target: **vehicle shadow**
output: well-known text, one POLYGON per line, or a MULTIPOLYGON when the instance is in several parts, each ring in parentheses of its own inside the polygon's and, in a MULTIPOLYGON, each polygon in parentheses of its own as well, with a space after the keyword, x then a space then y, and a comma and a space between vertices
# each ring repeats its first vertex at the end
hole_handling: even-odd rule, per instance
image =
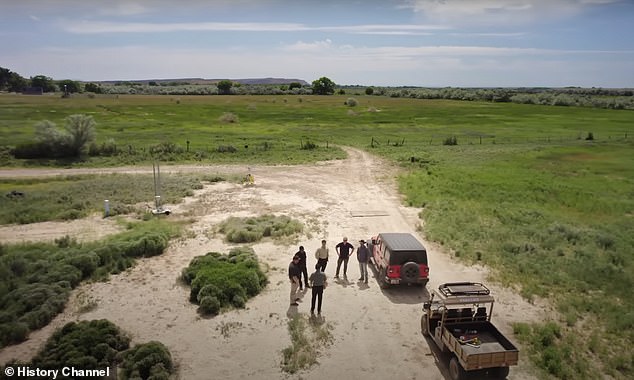
POLYGON ((451 380, 451 377, 449 373, 449 362, 451 355, 447 353, 444 353, 440 350, 431 337, 422 335, 422 332, 421 334, 430 350, 430 354, 434 357, 434 363, 443 377, 447 380, 451 380))
POLYGON ((421 304, 429 300, 430 294, 426 286, 418 285, 392 285, 387 288, 382 288, 377 271, 374 265, 368 265, 371 269, 373 282, 380 288, 382 293, 393 303, 400 304, 421 304))
MULTIPOLYGON (((430 350, 431 355, 434 357, 434 363, 443 377, 447 380, 452 380, 451 376, 449 372, 449 362, 453 354, 441 351, 432 338, 428 336, 425 336, 421 333, 426 343, 430 350)), ((500 379, 493 376, 489 376, 485 370, 479 370, 475 371, 468 371, 468 379, 471 380, 500 379)))

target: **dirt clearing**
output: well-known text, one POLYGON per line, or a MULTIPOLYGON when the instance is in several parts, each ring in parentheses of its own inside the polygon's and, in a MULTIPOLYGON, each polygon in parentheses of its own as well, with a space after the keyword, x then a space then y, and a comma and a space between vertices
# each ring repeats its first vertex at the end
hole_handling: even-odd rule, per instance
MULTIPOLYGON (((454 261, 442 247, 424 240, 417 231, 419 210, 402 206, 393 178, 397 169, 360 150, 346 148, 349 159, 306 166, 251 167, 257 184, 251 187, 228 183, 209 184, 181 204, 169 206, 174 213, 168 218, 186 218, 195 220, 184 237, 174 241, 162 256, 140 260, 135 267, 102 283, 85 284, 75 290, 65 311, 48 326, 31 334, 29 341, 0 350, 0 364, 14 358, 28 361, 55 329, 70 321, 107 318, 130 333, 135 342, 161 341, 170 349, 182 379, 274 379, 285 378, 320 379, 344 376, 350 379, 447 379, 447 362, 438 359, 420 332, 421 307, 428 296, 426 288, 408 287, 381 290, 371 271, 370 285, 358 284, 359 270, 355 256, 350 261, 347 281, 332 281, 337 261, 331 259, 326 270, 331 282, 324 295, 323 314, 325 321, 333 326, 333 342, 320 353, 317 365, 296 375, 287 375, 280 370, 281 351, 290 344, 287 322, 294 313, 310 313, 310 291, 297 308, 289 306, 288 264, 299 244, 307 247, 309 271, 315 264, 314 253, 324 238, 333 256, 335 245, 346 235, 356 247, 359 239, 367 239, 377 232, 412 232, 427 246, 431 271, 428 289, 436 288, 440 283, 455 281, 478 281, 487 283, 497 300, 493 320, 500 330, 515 341, 510 324, 514 322, 540 320, 543 311, 511 291, 487 282, 487 269, 477 266, 466 266, 454 261), (193 257, 214 251, 226 253, 233 246, 212 232, 216 224, 230 216, 257 216, 265 213, 283 214, 304 221, 308 234, 297 241, 266 241, 252 245, 261 261, 269 266, 269 285, 262 293, 247 303, 246 309, 232 311, 213 318, 201 318, 188 300, 189 290, 179 282, 180 274, 193 257), (90 313, 80 313, 87 303, 92 306, 90 313)), ((7 242, 11 236, 24 240, 52 239, 68 235, 79 240, 102 237, 97 231, 108 233, 116 231, 116 226, 109 220, 95 217, 76 223, 48 223, 0 228, 0 239, 7 242)), ((510 379, 534 379, 525 353, 520 352, 520 366, 511 369, 510 379)), ((189 167, 212 174, 239 171, 238 167, 189 167)), ((188 167, 163 166, 162 171, 186 171, 188 167)))

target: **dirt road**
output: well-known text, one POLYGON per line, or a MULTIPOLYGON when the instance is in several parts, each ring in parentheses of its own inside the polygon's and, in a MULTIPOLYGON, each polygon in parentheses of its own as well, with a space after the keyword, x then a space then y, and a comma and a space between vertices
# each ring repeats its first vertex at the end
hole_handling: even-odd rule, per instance
MULTIPOLYGON (((332 282, 325 292, 323 311, 324 319, 333 326, 334 341, 319 356, 319 364, 297 375, 286 375, 280 370, 281 351, 291 343, 287 328, 288 314, 309 312, 310 292, 295 311, 288 303, 287 266, 298 245, 304 245, 309 255, 309 269, 315 264, 313 254, 322 238, 326 239, 333 255, 335 246, 346 235, 354 244, 378 232, 410 232, 420 237, 429 250, 430 279, 427 290, 449 281, 486 281, 486 268, 463 265, 453 260, 445 249, 425 240, 417 231, 419 210, 402 206, 393 180, 397 169, 360 150, 346 148, 349 159, 306 166, 277 166, 252 168, 257 185, 249 187, 228 183, 217 183, 206 186, 179 205, 169 205, 174 212, 169 218, 186 218, 195 220, 185 236, 172 244, 162 256, 142 260, 133 268, 104 283, 85 284, 76 289, 66 310, 48 326, 32 334, 27 342, 0 350, 0 364, 14 358, 25 360, 34 354, 55 329, 72 320, 107 318, 129 332, 135 342, 160 341, 169 347, 179 368, 181 379, 278 379, 283 378, 332 379, 344 376, 348 379, 447 379, 447 363, 438 359, 420 332, 421 307, 428 294, 426 289, 414 287, 382 290, 373 277, 368 287, 358 283, 359 270, 354 257, 348 270, 349 282, 332 282), (188 300, 189 290, 178 281, 182 268, 186 267, 192 258, 210 251, 227 252, 232 246, 213 233, 214 225, 230 216, 250 216, 265 213, 285 214, 303 221, 309 233, 296 241, 262 242, 252 246, 260 259, 270 266, 270 283, 264 292, 247 303, 246 309, 232 311, 210 319, 200 318, 188 300), (78 313, 81 306, 94 301, 97 307, 86 313, 78 313)), ((516 321, 532 321, 540 319, 540 310, 509 290, 489 284, 497 300, 493 322, 514 341, 510 324, 516 321)), ((46 239, 69 234, 100 235, 93 232, 114 227, 112 221, 92 218, 79 226, 71 223, 46 224, 46 239)), ((509 379, 534 379, 525 355, 521 355, 521 364, 512 369, 509 379)), ((21 230, 20 240, 37 240, 41 234, 40 225, 30 225, 28 231, 21 230)), ((237 167, 190 167, 212 173, 235 172, 237 167)), ((15 235, 14 226, 0 228, 0 240, 15 235)), ((29 175, 22 171, 0 171, 0 175, 29 175)), ((335 268, 331 259, 325 273, 332 278, 335 268)), ((187 167, 164 167, 162 171, 185 171, 187 167)))

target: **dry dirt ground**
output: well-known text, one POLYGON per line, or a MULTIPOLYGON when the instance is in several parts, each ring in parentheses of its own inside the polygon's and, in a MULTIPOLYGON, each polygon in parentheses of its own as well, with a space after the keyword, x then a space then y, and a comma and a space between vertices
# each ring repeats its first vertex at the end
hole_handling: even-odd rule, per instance
MULTIPOLYGON (((135 342, 160 341, 168 346, 178 367, 180 379, 332 379, 344 376, 348 379, 448 379, 447 362, 420 333, 421 306, 431 289, 444 282, 461 281, 487 281, 487 269, 479 266, 466 266, 454 260, 445 248, 425 240, 418 231, 421 221, 418 217, 419 209, 404 207, 397 192, 394 179, 397 169, 362 151, 346 148, 348 159, 303 166, 283 166, 251 167, 257 183, 252 188, 230 183, 209 184, 178 205, 170 205, 174 213, 168 217, 194 220, 183 237, 171 243, 164 255, 138 261, 136 266, 104 283, 87 283, 74 290, 67 308, 50 325, 31 334, 27 342, 0 350, 0 364, 13 358, 28 360, 42 345, 55 329, 70 321, 107 318, 127 331, 135 342), (315 264, 313 255, 322 238, 327 239, 332 255, 336 244, 346 235, 356 245, 358 240, 368 238, 378 232, 412 232, 428 247, 431 280, 427 288, 409 287, 381 290, 372 272, 369 285, 358 284, 359 270, 354 257, 350 262, 347 282, 332 281, 336 262, 331 261, 325 271, 331 280, 324 296, 323 317, 332 326, 333 342, 320 351, 317 365, 292 376, 280 371, 281 351, 291 344, 287 324, 293 313, 309 313, 311 293, 307 293, 298 308, 289 306, 288 264, 298 245, 304 245, 309 255, 309 269, 315 264), (270 284, 260 295, 248 301, 245 309, 231 311, 212 318, 201 318, 188 300, 189 290, 179 282, 179 275, 193 257, 212 251, 227 252, 233 246, 214 233, 214 225, 230 216, 256 216, 265 213, 283 214, 304 221, 308 234, 286 241, 264 241, 253 245, 255 252, 269 267, 270 284), (88 313, 83 310, 88 304, 94 307, 88 313)), ((94 217, 79 222, 0 227, 0 241, 9 241, 53 239, 68 234, 82 240, 99 238, 118 229, 113 220, 94 217)), ((544 308, 527 303, 511 290, 489 283, 497 302, 494 311, 494 323, 514 341, 511 323, 519 321, 535 321, 543 318, 544 308)), ((205 171, 209 173, 240 172, 244 167, 219 166, 163 167, 163 171, 205 171)), ((509 379, 533 379, 535 371, 521 352, 519 366, 512 368, 509 379)), ((50 171, 3 170, 0 174, 5 176, 69 174, 70 170, 50 171)), ((124 168, 117 171, 139 172, 124 168)))

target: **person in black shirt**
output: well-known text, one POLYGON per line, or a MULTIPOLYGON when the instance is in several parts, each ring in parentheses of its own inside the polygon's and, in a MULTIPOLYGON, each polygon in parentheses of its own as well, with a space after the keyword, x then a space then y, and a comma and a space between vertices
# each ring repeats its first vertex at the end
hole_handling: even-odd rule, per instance
POLYGON ((298 306, 298 302, 300 299, 298 292, 298 288, 300 284, 300 277, 301 273, 298 264, 299 260, 299 256, 294 256, 292 261, 289 265, 288 273, 291 284, 290 299, 290 306, 298 306))
POLYGON ((342 242, 336 245, 336 251, 339 257, 338 257, 336 273, 335 278, 339 278, 339 273, 341 264, 343 261, 344 266, 343 270, 344 278, 348 279, 347 278, 347 267, 349 256, 353 253, 355 249, 353 245, 349 243, 347 237, 344 237, 342 242))
POLYGON ((306 288, 310 288, 310 286, 308 280, 306 253, 303 246, 299 246, 299 251, 294 255, 299 257, 299 261, 298 265, 301 273, 300 274, 300 278, 299 289, 303 291, 302 282, 302 277, 301 275, 303 275, 303 280, 306 287, 306 288))

